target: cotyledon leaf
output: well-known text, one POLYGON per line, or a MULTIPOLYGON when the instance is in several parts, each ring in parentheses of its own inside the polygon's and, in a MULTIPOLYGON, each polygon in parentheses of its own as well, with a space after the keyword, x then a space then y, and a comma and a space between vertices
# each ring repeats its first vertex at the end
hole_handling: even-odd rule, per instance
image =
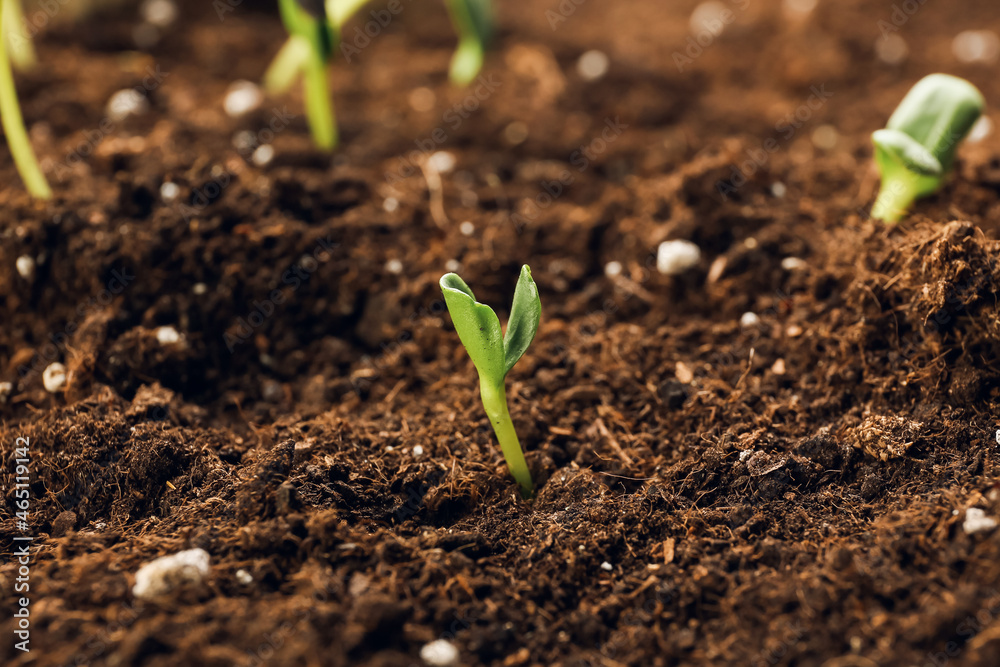
POLYGON ((536 334, 540 320, 541 312, 541 306, 537 287, 532 279, 529 265, 522 265, 520 276, 515 290, 510 317, 503 342, 505 359, 505 376, 511 370, 530 345, 536 334))
POLYGON ((504 346, 499 319, 493 310, 487 305, 477 302, 472 291, 464 281, 455 273, 449 273, 440 278, 440 286, 457 332, 479 373, 494 385, 502 385, 505 374, 504 357, 504 346))

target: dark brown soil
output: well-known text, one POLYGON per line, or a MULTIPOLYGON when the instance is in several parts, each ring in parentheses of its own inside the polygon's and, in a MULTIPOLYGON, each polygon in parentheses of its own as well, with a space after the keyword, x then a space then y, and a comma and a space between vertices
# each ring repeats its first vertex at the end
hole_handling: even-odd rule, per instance
POLYGON ((220 21, 211 3, 184 2, 182 17, 148 52, 130 52, 135 8, 49 28, 38 40, 42 68, 19 79, 24 112, 57 194, 51 205, 28 200, 4 148, 0 150, 0 379, 16 386, 1 410, 4 554, 14 550, 15 437, 30 437, 31 653, 14 649, 16 559, 0 565, 0 660, 6 665, 420 665, 419 648, 440 636, 453 640, 464 666, 820 665, 1000 665, 1000 531, 965 532, 968 507, 1000 518, 996 431, 1000 425, 1000 133, 962 148, 955 179, 895 229, 866 219, 877 182, 868 139, 915 80, 935 70, 965 76, 1000 105, 996 66, 960 64, 950 42, 963 29, 1000 29, 1000 12, 992 1, 897 3, 917 10, 897 27, 910 53, 901 66, 880 62, 874 45, 895 11, 892 2, 824 2, 797 19, 775 2, 726 1, 735 20, 679 72, 673 54, 687 49, 692 1, 562 2, 566 21, 549 26, 559 2, 500 1, 501 34, 487 62, 479 101, 445 79, 454 38, 440 5, 410 5, 350 63, 339 61, 331 74, 344 146, 331 158, 312 150, 298 92, 233 121, 221 105, 231 80, 258 79, 285 36, 270 3, 245 1, 220 21), (540 487, 533 501, 520 500, 479 403, 474 369, 451 326, 436 283, 451 259, 482 301, 506 308, 521 264, 530 263, 544 303, 540 335, 509 378, 510 408, 540 487), (211 554, 211 580, 153 602, 132 597, 135 571, 152 558, 199 546, 211 554), (148 111, 96 137, 112 92, 139 84, 159 68, 148 111), (704 251, 701 266, 679 278, 656 273, 654 255, 660 240, 694 240, 704 251), (276 114, 294 116, 274 138, 275 160, 258 168, 233 137, 266 128, 276 114), (438 189, 412 161, 429 142, 458 160, 438 189), (595 47, 610 55, 609 74, 589 83, 576 72, 579 54, 595 47), (64 393, 46 393, 40 371, 59 360, 72 372, 64 393), (14 269, 23 254, 39 259, 30 281, 14 269), (179 343, 157 342, 161 325, 181 332, 179 343), (160 198, 165 180, 181 188, 176 202, 160 198), (779 147, 752 167, 769 138, 779 147), (740 326, 746 311, 759 315, 758 326, 740 326), (622 263, 621 276, 604 275, 610 261, 622 263))

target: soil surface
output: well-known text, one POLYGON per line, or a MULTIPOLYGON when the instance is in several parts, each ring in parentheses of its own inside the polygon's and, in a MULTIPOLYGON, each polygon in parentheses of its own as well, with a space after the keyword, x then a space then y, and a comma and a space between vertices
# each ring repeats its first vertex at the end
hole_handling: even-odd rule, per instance
POLYGON ((330 158, 311 147, 299 89, 235 120, 223 110, 227 87, 236 79, 258 80, 285 37, 271 2, 190 2, 153 44, 136 50, 137 9, 131 5, 48 27, 36 39, 41 67, 18 78, 26 122, 57 196, 47 204, 25 195, 5 147, 0 149, 0 379, 14 384, 0 411, 2 466, 0 660, 4 665, 421 665, 420 647, 442 637, 460 651, 460 665, 520 666, 813 665, 1000 665, 1000 481, 996 435, 1000 422, 1000 133, 962 146, 954 180, 894 228, 867 219, 877 185, 869 140, 912 84, 934 70, 964 76, 1000 106, 996 65, 959 62, 951 42, 964 29, 1000 29, 996 3, 836 2, 805 3, 722 0, 731 18, 719 36, 689 27, 695 2, 500 1, 500 33, 479 81, 462 91, 446 81, 454 39, 442 5, 409 3, 367 42, 331 70, 343 146, 330 158), (520 499, 479 402, 475 370, 452 328, 436 280, 455 269, 504 320, 521 263, 530 263, 544 303, 538 338, 507 380, 510 409, 539 486, 534 500, 520 499), (195 547, 211 555, 209 578, 148 601, 134 598, 135 573, 152 559, 195 547), (703 250, 700 265, 676 278, 655 271, 656 247, 665 239, 690 239, 703 250), (30 438, 29 529, 14 516, 17 437, 30 438), (115 91, 138 86, 149 103, 145 113, 111 121, 105 107, 115 91), (17 536, 31 536, 30 594, 15 592, 17 536), (591 48, 608 54, 610 69, 595 81, 579 74, 577 60, 591 48), (30 654, 13 648, 21 595, 30 596, 30 654), (46 392, 41 371, 57 360, 69 370, 62 392, 46 392), (907 56, 894 65, 879 58, 887 43, 907 56), (257 141, 273 145, 272 160, 252 159, 257 141), (26 277, 15 268, 22 255, 36 260, 26 277))

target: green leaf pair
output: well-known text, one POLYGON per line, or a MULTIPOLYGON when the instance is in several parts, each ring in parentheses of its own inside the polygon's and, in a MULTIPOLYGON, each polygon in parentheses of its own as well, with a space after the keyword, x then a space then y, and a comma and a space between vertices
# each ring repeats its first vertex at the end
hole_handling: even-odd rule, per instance
POLYGON ((477 301, 471 289, 457 274, 449 273, 440 278, 440 286, 460 340, 467 350, 479 374, 482 401, 510 470, 526 498, 533 492, 533 484, 527 464, 508 411, 505 389, 505 378, 533 341, 540 321, 541 306, 537 288, 531 276, 530 267, 523 265, 516 288, 506 333, 502 335, 499 319, 490 307, 477 301))
POLYGON ((875 147, 875 160, 882 178, 880 190, 872 211, 872 217, 889 222, 898 222, 915 200, 933 193, 939 189, 951 170, 957 148, 982 113, 984 102, 982 95, 971 83, 957 77, 943 74, 933 74, 923 78, 909 91, 888 121, 886 128, 873 133, 872 140, 875 147))

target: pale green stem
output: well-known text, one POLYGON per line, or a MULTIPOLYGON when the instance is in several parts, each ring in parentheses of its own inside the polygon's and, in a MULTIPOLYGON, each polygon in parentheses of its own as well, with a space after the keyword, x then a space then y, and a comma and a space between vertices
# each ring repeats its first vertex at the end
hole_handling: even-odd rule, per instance
POLYGON ((337 28, 342 28, 349 18, 362 8, 369 0, 327 0, 326 5, 326 10, 332 24, 337 28))
POLYGON ((319 54, 311 53, 305 67, 304 93, 307 115, 311 131, 318 147, 324 150, 332 150, 338 144, 338 135, 335 117, 327 79, 327 73, 326 66, 319 54))
POLYGON ((485 55, 481 42, 475 38, 468 38, 462 37, 451 61, 450 70, 450 78, 453 83, 464 86, 468 84, 477 76, 481 69, 484 61, 485 55))
POLYGON ((31 37, 18 32, 19 27, 23 25, 23 11, 20 0, 12 0, 3 4, 4 19, 5 24, 4 35, 12 63, 15 68, 22 71, 28 70, 35 65, 37 60, 33 43, 31 37))
MULTIPOLYGON (((30 194, 39 199, 51 199, 52 192, 40 168, 30 143, 20 110, 7 50, 6 40, 0 40, 0 120, 15 164, 30 194)), ((4 34, 7 11, 0 10, 0 35, 4 34)), ((2 0, 4 6, 15 0, 2 0)))
POLYGON ((527 498, 533 494, 533 484, 530 472, 510 416, 507 404, 505 389, 502 380, 499 386, 495 386, 480 377, 481 396, 484 407, 496 434, 509 469, 511 473, 521 488, 522 496, 527 498))
POLYGON ((873 218, 889 223, 899 222, 906 214, 919 195, 919 176, 911 176, 907 171, 906 175, 890 179, 883 179, 871 213, 873 218))

